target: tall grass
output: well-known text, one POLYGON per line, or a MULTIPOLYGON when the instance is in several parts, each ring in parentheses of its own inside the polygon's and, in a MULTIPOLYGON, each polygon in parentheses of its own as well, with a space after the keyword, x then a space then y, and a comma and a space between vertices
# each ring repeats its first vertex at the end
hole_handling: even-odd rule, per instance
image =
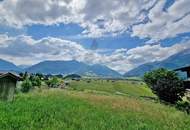
MULTIPOLYGON (((143 95, 152 96, 151 92, 144 86, 136 86, 141 90, 132 89, 133 86, 128 86, 126 82, 121 81, 113 83, 104 82, 103 88, 97 87, 103 82, 96 81, 100 83, 94 84, 94 81, 88 84, 83 81, 77 83, 73 81, 72 85, 76 85, 80 88, 90 90, 93 86, 97 92, 99 90, 109 94, 104 94, 94 93, 87 91, 80 91, 53 89, 48 90, 44 90, 41 92, 34 91, 30 93, 26 94, 19 94, 15 96, 15 101, 10 103, 0 102, 0 130, 70 130, 186 130, 190 129, 190 117, 184 113, 179 111, 172 107, 163 105, 159 103, 141 98, 135 98, 143 95), (117 91, 128 94, 123 96, 115 94, 116 90, 117 91), (88 85, 93 85, 89 88, 88 85), (131 94, 134 96, 127 96, 131 94), (112 84, 112 86, 108 85, 112 84)), ((134 83, 128 83, 131 85, 134 83)))

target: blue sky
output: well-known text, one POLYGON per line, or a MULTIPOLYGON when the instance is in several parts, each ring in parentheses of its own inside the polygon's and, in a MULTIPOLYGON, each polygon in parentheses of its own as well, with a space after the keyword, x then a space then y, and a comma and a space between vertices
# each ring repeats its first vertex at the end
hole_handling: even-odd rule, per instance
POLYGON ((113 1, 107 0, 104 1, 100 0, 92 1, 94 0, 48 0, 45 4, 43 0, 2 0, 0 4, 1 15, 0 20, 0 58, 10 61, 18 65, 29 65, 37 63, 44 60, 76 60, 90 64, 102 64, 107 66, 122 73, 126 72, 142 64, 149 62, 160 61, 167 58, 172 55, 189 48, 190 44, 190 27, 189 23, 190 19, 190 1, 186 0, 131 0, 117 0, 113 1), (94 50, 93 46, 97 47, 94 50))
POLYGON ((92 37, 80 36, 81 34, 84 30, 83 28, 76 24, 62 24, 58 25, 47 26, 41 25, 34 25, 27 27, 27 35, 32 36, 35 40, 40 39, 46 37, 57 37, 66 39, 78 42, 83 46, 87 48, 91 48, 90 47, 93 42, 95 38, 99 45, 99 48, 106 48, 113 49, 126 48, 130 49, 135 47, 139 45, 140 44, 142 45, 148 39, 140 39, 137 37, 131 37, 130 34, 126 33, 115 36, 105 36, 96 38, 92 37), (38 30, 37 32, 35 31, 38 30), (127 43, 129 44, 126 44, 127 43))

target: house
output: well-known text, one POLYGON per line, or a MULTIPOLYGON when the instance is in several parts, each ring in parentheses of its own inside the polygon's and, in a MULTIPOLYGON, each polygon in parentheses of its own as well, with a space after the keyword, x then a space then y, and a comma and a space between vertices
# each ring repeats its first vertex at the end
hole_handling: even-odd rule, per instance
POLYGON ((187 78, 188 79, 184 80, 184 84, 186 88, 190 89, 190 66, 186 66, 188 67, 184 67, 173 70, 175 71, 179 71, 186 72, 187 76, 187 78))
POLYGON ((13 99, 16 86, 17 81, 22 79, 17 75, 9 72, 7 73, 0 73, 0 100, 12 101, 13 99))

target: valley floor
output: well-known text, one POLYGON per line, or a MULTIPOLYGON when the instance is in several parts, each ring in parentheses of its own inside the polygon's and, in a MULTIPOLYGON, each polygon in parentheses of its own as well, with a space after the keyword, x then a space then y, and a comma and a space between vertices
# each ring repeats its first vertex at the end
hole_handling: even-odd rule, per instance
POLYGON ((82 81, 78 82, 72 82, 69 89, 51 89, 39 91, 34 91, 27 94, 17 94, 14 102, 10 103, 0 102, 0 129, 5 130, 28 130, 26 129, 35 130, 41 129, 46 130, 118 130, 186 130, 190 129, 190 116, 177 110, 173 107, 164 105, 159 103, 149 89, 143 84, 130 83, 122 81, 115 82, 95 81, 88 83, 82 81))

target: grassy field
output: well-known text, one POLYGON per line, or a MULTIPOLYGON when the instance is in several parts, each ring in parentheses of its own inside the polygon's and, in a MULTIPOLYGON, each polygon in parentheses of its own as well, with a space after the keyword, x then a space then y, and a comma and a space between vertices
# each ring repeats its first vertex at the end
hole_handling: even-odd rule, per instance
POLYGON ((74 89, 74 90, 83 91, 90 90, 95 91, 108 93, 113 94, 125 95, 130 96, 141 97, 145 96, 150 97, 155 97, 154 94, 153 95, 151 91, 143 82, 133 81, 116 81, 108 80, 110 81, 104 80, 91 80, 89 84, 87 81, 89 80, 85 81, 79 81, 81 82, 75 81, 71 82, 70 87, 74 89))
POLYGON ((53 89, 38 91, 34 91, 27 94, 17 94, 14 102, 10 103, 0 102, 0 130, 40 130, 38 129, 47 130, 190 130, 190 117, 184 113, 177 110, 173 107, 163 105, 153 100, 149 100, 143 97, 155 97, 147 87, 142 83, 122 81, 112 82, 103 81, 99 80, 100 81, 91 81, 89 84, 85 81, 78 81, 71 82, 69 89, 53 89))

